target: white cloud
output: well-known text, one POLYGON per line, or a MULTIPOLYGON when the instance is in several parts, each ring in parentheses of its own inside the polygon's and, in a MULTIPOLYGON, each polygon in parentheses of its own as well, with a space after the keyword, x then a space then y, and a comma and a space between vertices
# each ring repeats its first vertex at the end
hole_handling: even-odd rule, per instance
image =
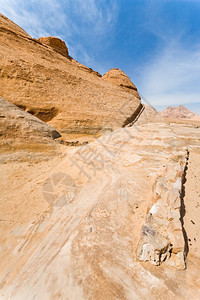
POLYGON ((118 8, 117 1, 103 0, 100 1, 96 0, 89 0, 85 1, 81 0, 75 0, 77 1, 70 0, 70 6, 74 13, 74 14, 77 18, 81 20, 81 22, 82 28, 78 28, 78 30, 82 30, 91 31, 95 32, 95 34, 108 34, 113 27, 116 23, 118 12, 118 8))
POLYGON ((171 44, 167 45, 164 49, 156 54, 156 56, 141 69, 142 76, 140 85, 144 95, 152 105, 166 105, 190 103, 195 103, 200 102, 200 87, 199 83, 200 79, 200 47, 193 49, 185 49, 177 42, 171 42, 171 44))
MULTIPOLYGON (((144 18, 144 28, 156 38, 155 52, 145 60, 144 64, 140 66, 140 77, 138 81, 138 86, 145 98, 153 105, 176 105, 187 103, 200 103, 200 46, 195 39, 192 43, 185 39, 188 37, 186 36, 189 24, 186 23, 185 26, 181 26, 181 22, 178 20, 171 21, 169 10, 163 5, 162 1, 150 0, 148 6, 143 10, 144 18)), ((182 2, 190 2, 186 0, 175 0, 182 2)), ((174 2, 170 0, 165 0, 165 2, 174 2)))

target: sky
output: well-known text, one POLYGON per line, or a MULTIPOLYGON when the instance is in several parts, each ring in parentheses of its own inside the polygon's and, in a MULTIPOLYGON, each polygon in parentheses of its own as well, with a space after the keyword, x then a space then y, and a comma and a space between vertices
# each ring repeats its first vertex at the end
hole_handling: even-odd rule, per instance
POLYGON ((37 38, 45 36, 56 36, 64 40, 72 57, 82 63, 103 74, 111 68, 118 68, 124 71, 131 79, 138 89, 142 97, 159 110, 163 109, 168 106, 184 105, 200 115, 200 0, 0 0, 0 12, 12 20, 29 33, 32 37, 37 38))

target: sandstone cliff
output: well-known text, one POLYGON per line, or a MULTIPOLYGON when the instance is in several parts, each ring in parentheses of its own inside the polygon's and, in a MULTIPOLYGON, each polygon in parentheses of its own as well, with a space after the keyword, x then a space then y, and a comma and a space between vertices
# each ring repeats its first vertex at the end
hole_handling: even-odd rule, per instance
POLYGON ((12 22, 0 14, 0 95, 9 101, 38 117, 43 121, 48 122, 58 130, 67 133, 79 133, 94 134, 106 130, 112 130, 122 126, 125 120, 132 115, 136 111, 140 104, 140 100, 137 96, 131 82, 123 79, 122 86, 117 86, 113 83, 102 79, 100 75, 69 57, 67 48, 61 40, 50 37, 37 40, 33 39, 25 32, 12 22), (128 88, 124 89, 127 84, 128 88))

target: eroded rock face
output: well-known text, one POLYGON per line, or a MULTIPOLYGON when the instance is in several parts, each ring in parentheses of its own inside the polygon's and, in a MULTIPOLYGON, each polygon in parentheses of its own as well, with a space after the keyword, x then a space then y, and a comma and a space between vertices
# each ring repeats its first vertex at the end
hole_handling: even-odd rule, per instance
POLYGON ((132 121, 131 121, 129 117, 129 122, 127 122, 127 127, 130 127, 134 125, 138 125, 150 123, 157 123, 161 122, 165 123, 165 119, 157 112, 155 108, 149 105, 143 104, 141 104, 139 108, 136 112, 132 121))
POLYGON ((132 94, 139 99, 140 99, 140 97, 137 90, 136 86, 134 85, 130 79, 122 70, 116 68, 112 68, 114 69, 110 69, 107 73, 104 74, 102 78, 107 81, 111 82, 116 85, 121 87, 125 90, 132 94))
POLYGON ((13 25, 11 21, 0 15, 0 95, 12 103, 24 108, 26 111, 30 111, 36 116, 49 123, 60 132, 67 134, 95 134, 116 129, 123 126, 125 120, 135 112, 140 105, 140 100, 132 94, 121 88, 101 78, 99 74, 91 69, 56 52, 64 50, 66 56, 67 51, 62 41, 52 38, 43 39, 42 43, 37 40, 33 39, 16 25, 13 25), (46 46, 43 42, 50 43, 51 46, 46 46))
POLYGON ((159 265, 163 262, 169 260, 169 263, 179 269, 185 269, 185 260, 186 256, 185 249, 185 243, 183 231, 183 226, 181 222, 181 200, 184 176, 184 171, 186 167, 187 157, 187 153, 183 152, 179 152, 172 157, 167 166, 165 166, 156 179, 153 187, 152 198, 152 205, 146 217, 146 221, 142 228, 141 238, 138 249, 138 256, 141 261, 149 261, 155 265, 159 265))
POLYGON ((69 54, 68 49, 65 43, 65 42, 60 39, 56 37, 42 37, 38 39, 38 41, 53 48, 56 51, 62 55, 68 58, 69 58, 69 54))
POLYGON ((41 121, 41 120, 26 112, 4 99, 4 98, 0 97, 0 141, 2 149, 6 147, 8 149, 14 147, 18 147, 21 149, 26 149, 26 147, 34 144, 40 146, 47 144, 53 144, 53 140, 61 136, 52 126, 51 126, 41 121))

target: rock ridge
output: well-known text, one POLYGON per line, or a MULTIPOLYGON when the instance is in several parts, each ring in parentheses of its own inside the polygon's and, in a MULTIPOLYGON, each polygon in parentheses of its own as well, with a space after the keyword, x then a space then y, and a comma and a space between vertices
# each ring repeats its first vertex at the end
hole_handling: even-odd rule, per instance
POLYGON ((57 38, 53 37, 40 38, 39 40, 33 39, 24 31, 4 16, 0 15, 0 34, 0 95, 12 103, 20 107, 25 107, 25 110, 31 112, 37 117, 50 124, 60 132, 68 134, 94 135, 99 134, 107 130, 113 130, 123 126, 125 120, 133 114, 137 110, 140 105, 140 100, 133 84, 126 77, 123 72, 123 81, 118 85, 103 79, 100 74, 87 67, 71 58, 64 42, 57 38), (134 87, 132 89, 124 86, 134 87), (129 92, 134 90, 134 94, 129 92))
POLYGON ((181 201, 182 187, 184 179, 184 174, 188 157, 188 151, 185 152, 181 151, 172 156, 167 166, 165 166, 156 179, 153 187, 152 198, 152 205, 147 214, 145 223, 142 227, 141 237, 137 252, 138 257, 140 261, 148 261, 157 266, 166 261, 171 265, 179 269, 185 269, 186 267, 185 261, 186 255, 185 250, 186 248, 184 236, 183 227, 181 220, 181 201))

